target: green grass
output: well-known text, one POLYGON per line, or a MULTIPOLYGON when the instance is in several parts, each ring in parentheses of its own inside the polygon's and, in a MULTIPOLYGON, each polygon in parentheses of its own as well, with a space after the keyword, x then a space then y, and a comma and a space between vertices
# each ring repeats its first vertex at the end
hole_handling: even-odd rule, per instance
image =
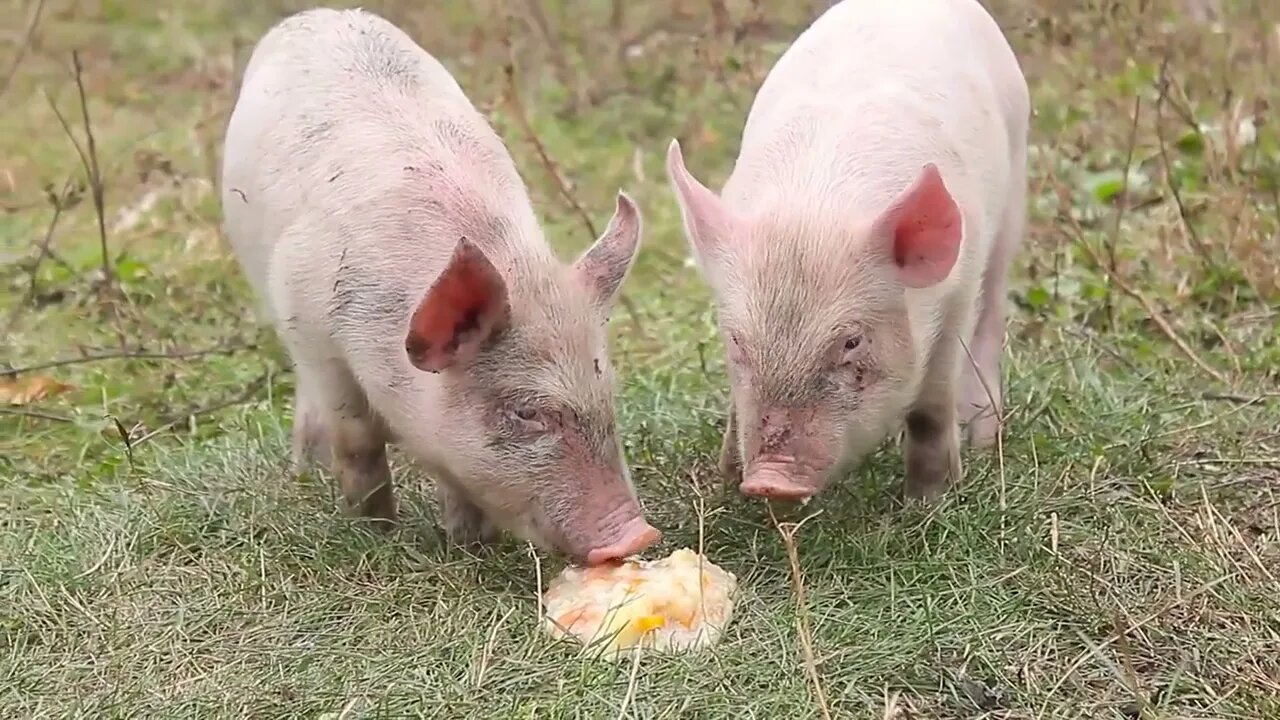
MULTIPOLYGON (((405 526, 383 538, 344 518, 328 475, 285 475, 292 379, 273 334, 254 323, 250 294, 220 238, 212 174, 238 62, 285 4, 49 0, 0 108, 0 362, 19 367, 125 347, 163 354, 217 347, 227 351, 184 358, 95 360, 38 371, 75 389, 0 411, 0 706, 6 717, 609 718, 822 718, 796 624, 806 617, 825 701, 834 718, 1280 718, 1280 136, 1273 122, 1258 123, 1255 140, 1230 131, 1276 108, 1280 11, 1265 2, 1225 3, 1224 32, 1129 1, 1068 12, 1047 1, 990 3, 1022 59, 1035 100, 1032 232, 1015 265, 1006 373, 1010 417, 1001 452, 966 454, 967 480, 934 509, 901 508, 895 499, 902 461, 893 443, 813 504, 796 541, 806 600, 799 611, 785 548, 764 507, 724 492, 714 470, 725 399, 723 364, 707 290, 691 267, 661 163, 670 136, 681 136, 690 163, 713 186, 728 172, 747 105, 766 68, 820 2, 763 12, 733 1, 721 34, 710 2, 631 3, 617 22, 607 2, 546 1, 549 45, 519 11, 510 28, 520 95, 540 139, 598 228, 621 186, 640 201, 647 227, 639 266, 625 289, 635 311, 615 313, 615 359, 624 380, 620 422, 639 490, 667 550, 697 544, 742 581, 736 618, 714 652, 610 665, 545 639, 536 626, 538 582, 562 566, 511 541, 473 557, 440 539, 429 482, 396 457, 405 526), (106 190, 109 261, 125 300, 102 293, 100 244, 89 194, 63 215, 29 293, 33 263, 53 213, 44 189, 83 181, 83 168, 46 95, 81 133, 70 51, 79 50, 106 190), (617 37, 644 49, 619 54, 617 37)), ((492 4, 371 2, 445 60, 508 141, 555 243, 567 256, 591 239, 501 98, 508 54, 492 4)), ((34 3, 0 0, 0 72, 7 71, 34 3)))

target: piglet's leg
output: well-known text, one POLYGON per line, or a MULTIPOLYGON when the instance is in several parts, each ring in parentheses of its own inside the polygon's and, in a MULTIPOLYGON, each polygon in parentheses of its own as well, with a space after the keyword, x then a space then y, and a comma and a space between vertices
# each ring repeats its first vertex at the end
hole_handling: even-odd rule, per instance
POLYGON ((1007 269, 1025 234, 1027 205, 1026 194, 1025 160, 1019 158, 1015 164, 1019 171, 1013 179, 1013 191, 1001 226, 998 231, 982 285, 979 313, 969 350, 972 360, 966 355, 961 358, 963 369, 963 392, 959 408, 960 421, 965 425, 968 442, 974 448, 985 448, 993 445, 1001 426, 1003 409, 1001 362, 1006 324, 1007 269))
POLYGON ((313 374, 299 367, 296 374, 297 382, 295 391, 294 414, 292 433, 292 457, 295 473, 309 469, 317 464, 326 465, 331 456, 330 433, 326 423, 327 415, 318 401, 317 391, 311 387, 315 381, 313 374))
POLYGON ((736 488, 742 481, 742 472, 738 442, 736 413, 731 403, 727 412, 726 425, 718 464, 719 470, 730 489, 736 488))
POLYGON ((957 337, 944 332, 937 345, 918 398, 907 413, 904 449, 905 471, 904 494, 907 499, 929 501, 937 499, 950 484, 959 482, 962 474, 959 446, 959 428, 956 416, 957 356, 961 352, 957 337))
POLYGON ((346 367, 334 359, 313 364, 304 371, 310 373, 309 393, 313 391, 316 405, 325 415, 324 423, 330 433, 332 473, 338 478, 348 511, 357 516, 382 521, 378 524, 389 527, 396 521, 396 507, 393 484, 386 453, 388 434, 383 422, 370 408, 366 397, 346 367))
POLYGON ((497 529, 486 516, 483 511, 448 481, 437 479, 436 486, 436 494, 441 520, 441 525, 449 541, 460 546, 475 546, 489 543, 495 540, 498 534, 497 529))

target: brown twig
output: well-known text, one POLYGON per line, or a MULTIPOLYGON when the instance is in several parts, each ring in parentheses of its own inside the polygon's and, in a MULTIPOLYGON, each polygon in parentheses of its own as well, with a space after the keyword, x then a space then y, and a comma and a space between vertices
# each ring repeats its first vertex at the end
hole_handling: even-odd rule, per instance
POLYGON ((0 406, 0 414, 13 415, 23 417, 33 418, 65 423, 74 423, 74 418, 64 415, 38 410, 0 406))
POLYGON ((266 383, 270 376, 270 372, 265 372, 251 383, 240 393, 228 399, 207 406, 199 407, 172 417, 156 428, 150 431, 133 442, 131 450, 135 449, 143 443, 185 421, 189 422, 193 418, 245 403, 252 399, 266 383))
POLYGON ((75 81, 80 102, 88 155, 88 164, 85 169, 89 174, 90 189, 95 208, 99 234, 102 270, 107 290, 111 291, 114 287, 114 273, 110 257, 105 220, 105 190, 98 157, 96 140, 92 127, 86 93, 83 80, 83 70, 78 51, 73 51, 72 56, 75 81))
POLYGON ((4 96, 10 87, 12 82, 32 43, 35 31, 41 19, 45 4, 45 0, 36 0, 34 8, 22 37, 18 44, 16 53, 3 79, 0 83, 0 97, 4 96))
MULTIPOLYGON (((1108 273, 1112 281, 1121 291, 1135 300, 1142 306, 1150 319, 1187 358, 1214 379, 1224 384, 1230 384, 1225 375, 1202 359, 1163 316, 1159 309, 1141 292, 1132 287, 1120 277, 1119 273, 1108 273)), ((1088 242, 1080 238, 1080 245, 1098 267, 1105 267, 1095 251, 1088 242)))
POLYGON ((709 4, 711 9, 713 22, 713 32, 718 36, 726 34, 731 28, 732 25, 730 15, 724 0, 710 0, 709 4))
POLYGON ((528 23, 540 37, 546 47, 559 78, 560 83, 564 86, 569 98, 568 112, 576 113, 581 106, 584 99, 583 90, 564 53, 562 41, 556 37, 540 0, 525 0, 524 4, 528 23))
POLYGON ((1163 129, 1163 110, 1167 102, 1170 82, 1168 75, 1168 69, 1171 59, 1171 53, 1166 49, 1161 62, 1157 83, 1157 97, 1155 107, 1155 127, 1158 143, 1158 148, 1164 172, 1165 182, 1174 200, 1183 229, 1194 250, 1206 261, 1210 268, 1216 269, 1217 264, 1195 228, 1182 197, 1181 187, 1173 172, 1167 148, 1168 144, 1163 129))
MULTIPOLYGON (((1118 273, 1117 250, 1122 223, 1129 204, 1130 170, 1134 156, 1141 109, 1141 96, 1135 94, 1132 117, 1128 135, 1126 157, 1123 169, 1122 185, 1111 234, 1107 244, 1109 273, 1114 276, 1118 273)), ((1111 292, 1108 290, 1106 300, 1107 313, 1110 324, 1114 325, 1115 319, 1111 292)))
POLYGON ((1272 399, 1280 397, 1280 393, 1264 393, 1257 395, 1249 395, 1211 391, 1206 391, 1201 394, 1202 399, 1210 401, 1222 401, 1245 405, 1250 405, 1264 403, 1272 399))
POLYGON ((109 249, 105 219, 105 186, 102 178, 95 136, 93 132, 83 79, 83 69, 78 52, 72 51, 74 78, 80 102, 87 149, 76 138, 70 124, 50 96, 46 95, 46 99, 79 157, 85 172, 94 206, 98 228, 104 288, 115 320, 115 329, 120 348, 124 349, 127 344, 121 325, 121 318, 118 305, 110 295, 117 289, 109 249))
MULTIPOLYGON (((1094 264, 1108 274, 1109 278, 1122 292, 1138 302, 1144 309, 1151 320, 1185 356, 1214 379, 1224 384, 1229 384, 1225 376, 1202 359, 1179 334, 1145 295, 1125 282, 1118 272, 1112 273, 1089 242, 1085 238, 1084 231, 1079 222, 1069 213, 1064 213, 1065 219, 1070 225, 1075 235, 1075 240, 1086 253, 1094 264)), ((1060 187, 1060 192, 1066 190, 1060 187)))
POLYGON ((251 343, 241 341, 198 350, 164 352, 136 351, 129 350, 89 355, 73 358, 67 358, 21 367, 9 369, 0 368, 0 377, 11 377, 25 373, 72 365, 119 359, 148 360, 179 360, 218 354, 229 354, 252 347, 251 343))
POLYGON ((816 512, 795 523, 779 523, 771 504, 766 505, 771 520, 779 532, 786 550, 795 594, 797 631, 805 663, 805 668, 813 686, 815 697, 824 720, 831 720, 832 715, 821 683, 808 620, 805 587, 799 561, 795 536, 802 526, 822 512, 816 512))
POLYGON ((37 245, 38 252, 30 267, 28 289, 23 300, 16 304, 11 310, 5 326, 5 334, 11 331, 21 313, 35 297, 38 291, 38 273, 45 259, 51 255, 51 244, 59 222, 65 211, 75 206, 80 200, 80 189, 73 186, 69 179, 60 193, 54 193, 51 187, 47 191, 48 200, 53 209, 53 214, 42 238, 37 245))
MULTIPOLYGON (((599 237, 597 230, 589 215, 574 195, 558 166, 552 159, 532 125, 519 94, 516 78, 515 55, 508 36, 504 31, 503 38, 508 54, 508 62, 504 68, 506 83, 506 100, 516 120, 527 139, 534 148, 547 172, 554 181, 560 194, 568 206, 575 212, 592 239, 599 237)), ((638 310, 625 293, 619 293, 619 298, 640 334, 645 334, 638 310)))
POLYGON ((560 171, 558 166, 549 155, 544 145, 534 129, 519 95, 516 79, 514 53, 504 68, 507 87, 507 101, 515 118, 529 142, 534 148, 547 172, 556 183, 557 189, 564 200, 577 215, 592 238, 599 237, 596 228, 589 215, 570 190, 568 182, 560 171))

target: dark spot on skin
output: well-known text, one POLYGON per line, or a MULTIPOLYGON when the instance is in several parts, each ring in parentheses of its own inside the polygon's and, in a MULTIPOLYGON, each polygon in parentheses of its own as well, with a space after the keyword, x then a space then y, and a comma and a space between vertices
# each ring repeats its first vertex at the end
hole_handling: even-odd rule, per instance
POLYGON ((408 165, 407 165, 403 167, 403 170, 407 172, 417 172, 418 168, 414 166, 408 165))
POLYGON ((471 307, 466 311, 461 319, 454 325, 452 344, 456 345, 469 334, 476 330, 478 326, 480 307, 471 307))
POLYGON ((230 188, 231 192, 237 194, 243 202, 248 203, 247 196, 242 190, 234 188, 230 188))
POLYGON ((405 346, 406 352, 413 358, 420 358, 424 356, 430 351, 432 346, 430 342, 415 335, 411 335, 406 339, 405 346))
POLYGON ((599 359, 594 359, 593 361, 595 374, 599 377, 602 373, 599 359))
POLYGON ((329 178, 328 182, 332 183, 333 182, 337 180, 343 173, 343 171, 338 171, 338 172, 333 175, 333 176, 329 178))
POLYGON ((915 438, 925 440, 937 437, 942 433, 942 425, 934 414, 920 411, 911 411, 906 418, 907 431, 915 438))
POLYGON ((335 276, 335 280, 331 291, 336 294, 341 283, 348 270, 345 262, 348 250, 348 248, 344 247, 338 262, 339 269, 335 276))
POLYGON ((307 142, 314 143, 326 139, 333 127, 333 122, 329 121, 323 121, 307 126, 303 131, 303 137, 307 142))

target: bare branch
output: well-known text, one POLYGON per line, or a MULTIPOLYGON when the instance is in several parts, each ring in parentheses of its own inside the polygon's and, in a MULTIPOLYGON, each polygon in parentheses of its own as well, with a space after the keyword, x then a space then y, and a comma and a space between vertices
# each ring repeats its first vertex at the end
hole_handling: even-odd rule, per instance
MULTIPOLYGON (((589 215, 574 195, 558 166, 552 159, 533 127, 526 110, 520 98, 516 78, 515 54, 505 30, 502 37, 508 53, 508 62, 504 68, 506 83, 506 101, 522 131, 538 155, 546 171, 554 181, 561 196, 578 217, 592 239, 598 238, 598 233, 596 227, 589 215)), ((638 310, 625 293, 619 293, 619 300, 627 311, 638 331, 643 335, 644 331, 638 310)))
POLYGON ((96 141, 93 131, 83 79, 83 70, 78 52, 73 51, 72 56, 75 81, 81 106, 84 133, 86 137, 88 158, 86 168, 89 178, 91 196, 93 200, 98 223, 102 269, 106 286, 109 291, 114 288, 114 273, 110 257, 105 220, 105 191, 98 157, 96 141))
MULTIPOLYGON (((1122 223, 1130 201, 1129 196, 1130 174, 1134 156, 1141 109, 1141 96, 1135 94, 1133 110, 1127 142, 1126 158, 1123 168, 1122 185, 1112 231, 1107 243, 1108 271, 1114 276, 1118 271, 1116 254, 1122 223)), ((1106 302, 1108 319, 1114 325, 1115 319, 1111 293, 1108 289, 1106 302)))
POLYGON ((57 414, 45 411, 26 408, 16 408, 4 406, 0 406, 0 414, 12 415, 22 417, 47 420, 50 421, 66 423, 74 423, 74 418, 65 415, 57 414))
POLYGON ((1156 121, 1156 130, 1159 152, 1164 170, 1165 182, 1169 188, 1176 205, 1181 224, 1192 247, 1206 262, 1210 268, 1216 268, 1217 264, 1191 221, 1189 213, 1182 198, 1181 187, 1173 172, 1167 148, 1168 144, 1163 129, 1163 110, 1167 103, 1170 80, 1168 76, 1168 67, 1171 59, 1170 53, 1166 50, 1160 66, 1157 84, 1158 94, 1155 107, 1156 121))
POLYGON ((534 148, 548 173, 555 182, 560 195, 577 215, 592 238, 598 237, 597 230, 589 215, 573 195, 566 180, 556 164, 549 155, 544 145, 534 129, 520 98, 516 81, 514 61, 513 55, 504 69, 507 86, 507 101, 515 118, 529 141, 534 148))
POLYGON ((561 83, 569 96, 568 112, 576 113, 582 104, 584 97, 580 82, 571 68, 563 49, 563 39, 556 36, 540 0, 525 0, 524 4, 528 22, 538 34, 546 47, 561 83))
POLYGON ((32 43, 35 31, 41 19, 45 4, 45 0, 36 0, 34 8, 22 37, 17 46, 17 50, 8 70, 0 83, 0 97, 3 97, 10 87, 12 82, 32 43))
POLYGON ((98 227, 104 288, 115 320, 114 327, 120 347, 124 349, 127 344, 121 324, 120 310, 112 295, 117 288, 109 250, 105 219, 105 188, 102 178, 95 137, 93 133, 83 80, 83 68, 77 52, 72 52, 75 82, 80 102, 87 149, 76 138, 70 124, 50 96, 46 92, 46 99, 79 157, 85 172, 94 206, 98 227))
POLYGON ((76 187, 68 179, 60 193, 54 193, 51 186, 47 193, 49 202, 53 208, 53 214, 43 237, 37 246, 38 252, 28 271, 29 276, 28 289, 24 299, 13 307, 6 322, 5 333, 10 332, 23 310, 29 306, 38 293, 38 274, 44 260, 52 255, 51 245, 59 222, 65 211, 73 207, 79 202, 81 189, 76 187))
POLYGON ((266 383, 270 376, 270 372, 265 372, 251 383, 241 392, 228 399, 205 406, 196 408, 172 417, 161 425, 142 436, 132 443, 130 452, 145 442, 183 422, 188 422, 193 418, 204 415, 249 402, 266 383))
POLYGON ((244 349, 251 349, 253 344, 246 342, 224 344, 209 348, 197 350, 164 352, 135 351, 129 350, 89 355, 75 358, 66 358, 23 367, 8 369, 0 368, 0 377, 10 377, 25 373, 72 365, 83 364, 109 360, 125 359, 142 360, 180 360, 210 355, 231 354, 244 349))

